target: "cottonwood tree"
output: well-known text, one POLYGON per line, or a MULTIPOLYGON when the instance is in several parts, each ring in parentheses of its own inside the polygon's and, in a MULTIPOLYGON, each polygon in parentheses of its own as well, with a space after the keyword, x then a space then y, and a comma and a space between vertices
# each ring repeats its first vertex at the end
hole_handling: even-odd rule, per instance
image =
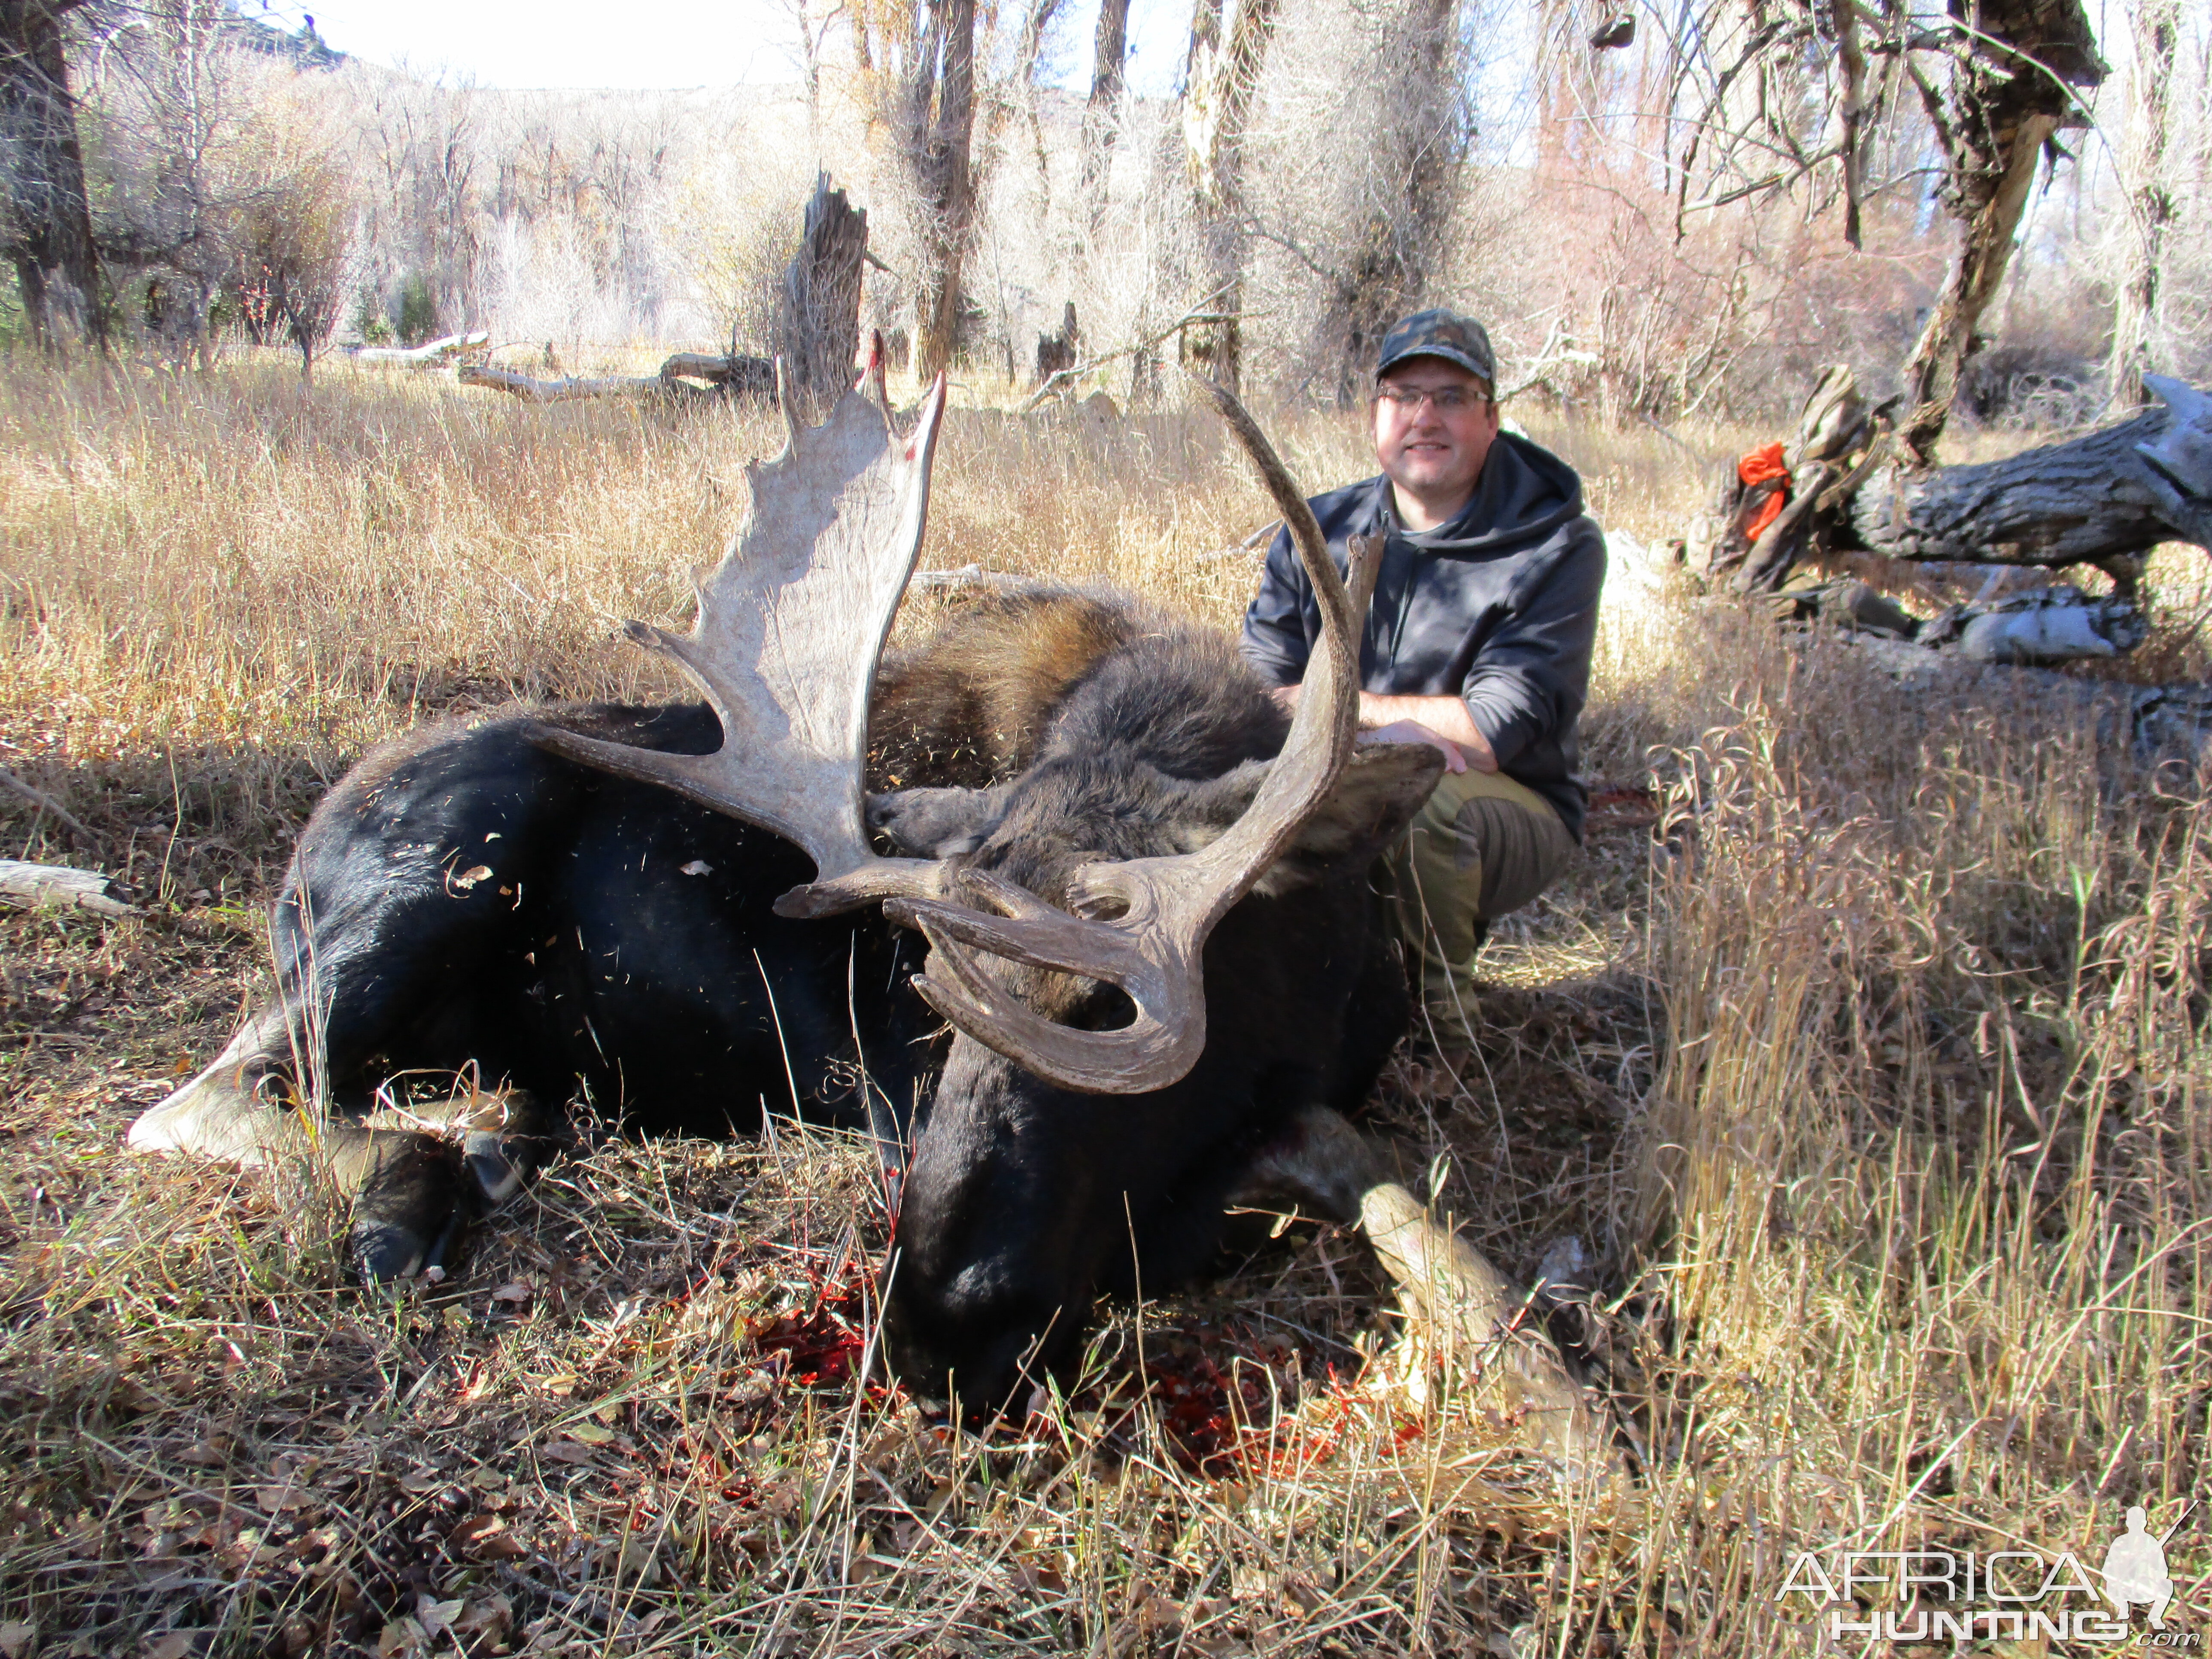
POLYGON ((0 244, 15 269, 19 294, 33 338, 51 351, 78 338, 105 339, 107 319, 66 57, 69 16, 84 8, 87 0, 0 0, 0 244))
POLYGON ((328 99, 303 84, 326 77, 251 46, 246 26, 216 0, 149 0, 106 10, 85 102, 91 160, 100 185, 94 223, 101 254, 116 270, 131 272, 138 313, 170 347, 212 361, 211 323, 219 305, 259 343, 288 343, 301 351, 305 374, 337 317, 352 212, 349 177, 340 159, 344 137, 328 99))
POLYGON ((2178 209, 2168 169, 2172 133, 2171 100, 2183 24, 2180 0, 2135 0, 2130 15, 2135 61, 2130 76, 2121 167, 2129 222, 2120 232, 2125 266, 2116 286, 2112 343, 2107 361, 2110 400, 2123 406, 2150 400, 2142 375, 2161 367, 2154 349, 2166 243, 2178 209))
POLYGON ((2148 549, 2169 538, 2212 544, 2212 399, 2179 382, 2153 380, 2164 406, 2122 426, 1984 465, 1940 468, 1932 460, 1983 318, 2006 271, 2028 194, 2060 131, 2087 125, 2080 94, 2106 75, 2081 0, 1955 0, 1942 16, 1913 11, 1908 0, 1765 0, 1747 8, 1715 0, 1692 16, 1704 33, 1680 42, 1689 135, 1677 162, 1683 212, 1694 180, 1706 201, 1754 198, 1820 175, 1832 180, 1847 240, 1859 234, 1870 133, 1904 98, 1914 99, 1928 125, 1942 180, 1938 198, 1957 229, 1954 253, 1892 404, 1870 408, 1847 369, 1833 371, 1809 402, 1793 451, 1793 501, 1743 555, 1736 580, 1745 588, 1777 586, 1804 550, 1862 548, 1900 559, 2100 565, 2126 593, 2148 549))
POLYGON ((867 212, 851 204, 844 191, 831 189, 829 175, 823 173, 805 206, 799 245, 784 274, 778 312, 775 356, 782 359, 787 378, 787 394, 797 399, 803 419, 819 419, 851 382, 859 344, 859 316, 868 233, 867 212))
POLYGON ((1292 7, 1273 44, 1259 116, 1246 140, 1252 171, 1247 225, 1257 244, 1255 277, 1267 292, 1273 335, 1291 354, 1292 383, 1347 408, 1364 398, 1380 337, 1397 318, 1423 304, 1444 258, 1466 185, 1462 171, 1474 128, 1461 20, 1476 21, 1481 9, 1454 0, 1362 0, 1292 7))
POLYGON ((1195 240, 1188 320, 1181 330, 1180 349, 1184 359, 1234 392, 1240 387, 1243 360, 1243 313, 1248 226, 1243 156, 1248 124, 1279 12, 1279 0, 1195 0, 1185 66, 1182 127, 1195 240))
POLYGON ((2037 170, 2060 132, 2089 124, 2080 94, 2105 76, 2082 0, 1952 0, 1948 12, 1934 15, 1899 0, 1705 0, 1682 15, 1672 106, 1685 134, 1672 156, 1680 216, 1810 182, 1839 200, 1844 241, 1858 246, 1865 204, 1875 188, 1868 173, 1875 134, 1910 97, 1930 130, 1941 183, 1937 198, 1957 228, 1950 268, 1904 370, 1905 399, 1895 441, 1912 464, 1926 465, 1946 422, 1964 368, 1978 345, 1978 326, 2002 283, 2037 170))
MULTIPOLYGON (((393 76, 365 82, 357 117, 361 136, 363 238, 375 252, 370 282, 382 304, 398 310, 411 287, 429 314, 416 320, 415 333, 433 334, 468 323, 480 298, 479 268, 487 232, 501 215, 488 210, 483 156, 487 143, 477 102, 466 89, 393 76)), ((508 157, 519 167, 530 159, 519 147, 508 157)))
POLYGON ((919 267, 913 279, 915 370, 925 381, 950 365, 959 341, 963 275, 973 238, 977 192, 973 156, 977 98, 976 72, 977 19, 975 0, 921 0, 913 7, 877 3, 858 11, 854 20, 854 52, 863 73, 874 80, 878 112, 895 149, 915 228, 919 267))
POLYGON ((1101 0, 1094 30, 1093 71, 1084 112, 1082 135, 1082 195, 1091 228, 1095 233, 1103 219, 1109 185, 1112 155, 1121 125, 1121 104, 1125 84, 1129 0, 1101 0))

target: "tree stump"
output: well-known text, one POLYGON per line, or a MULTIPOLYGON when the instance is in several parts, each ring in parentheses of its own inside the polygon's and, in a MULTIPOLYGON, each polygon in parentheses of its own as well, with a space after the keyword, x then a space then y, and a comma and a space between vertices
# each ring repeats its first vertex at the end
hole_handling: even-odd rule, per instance
POLYGON ((805 422, 817 421, 853 382, 860 339, 859 313, 867 240, 866 210, 853 207, 843 191, 832 189, 828 173, 821 173, 805 209, 801 243, 785 274, 774 354, 785 362, 787 387, 797 405, 795 412, 805 422))

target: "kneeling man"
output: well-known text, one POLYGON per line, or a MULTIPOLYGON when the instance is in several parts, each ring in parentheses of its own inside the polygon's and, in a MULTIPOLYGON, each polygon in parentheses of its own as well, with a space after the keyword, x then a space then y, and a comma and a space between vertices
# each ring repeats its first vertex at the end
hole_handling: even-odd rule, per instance
MULTIPOLYGON (((1473 960, 1492 920, 1527 904, 1560 874, 1581 838, 1587 793, 1577 778, 1577 722, 1585 701, 1606 550, 1598 526, 1584 513, 1579 477, 1565 463, 1526 439, 1500 431, 1493 352, 1480 325, 1444 310, 1428 310, 1401 320, 1382 341, 1370 419, 1381 475, 1312 499, 1311 504, 1340 570, 1351 535, 1385 535, 1387 547, 1364 626, 1360 664, 1364 740, 1429 741, 1445 753, 1447 771, 1392 860, 1402 934, 1419 957, 1420 994, 1432 1036, 1445 1051, 1462 1050, 1472 1024, 1473 960)), ((1285 530, 1277 534, 1243 627, 1243 653, 1292 702, 1321 629, 1318 607, 1285 530)))

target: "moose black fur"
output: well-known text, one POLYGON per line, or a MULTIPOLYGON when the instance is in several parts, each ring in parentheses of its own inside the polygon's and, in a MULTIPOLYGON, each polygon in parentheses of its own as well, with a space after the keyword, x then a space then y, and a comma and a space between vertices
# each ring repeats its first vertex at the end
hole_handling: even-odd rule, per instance
MULTIPOLYGON (((1216 928, 1204 950, 1208 1041, 1190 1075, 1156 1093, 1100 1097, 1048 1084, 963 1034, 946 1041, 908 986, 921 944, 867 910, 817 921, 776 916, 770 901, 810 876, 808 858, 781 840, 647 785, 577 766, 532 744, 532 721, 682 754, 713 749, 720 730, 706 708, 564 707, 444 722, 372 753, 330 793, 304 833, 273 919, 282 996, 207 1070, 134 1126, 131 1145, 252 1159, 296 1138, 295 1053, 305 1052, 333 1109, 324 1148, 356 1189, 355 1244, 367 1275, 401 1277, 442 1258, 465 1218, 514 1190, 582 1100, 642 1131, 723 1133, 757 1127, 764 1103, 873 1131, 904 1179, 884 1301, 890 1364, 916 1386, 992 1406, 1076 1351, 1097 1297, 1200 1272, 1218 1249, 1223 1204, 1260 1152, 1305 1106, 1357 1107, 1406 1024, 1405 986, 1369 875, 1372 861, 1429 792, 1439 763, 1427 746, 1363 750, 1285 855, 1216 928), (491 1092, 499 1109, 458 1122, 459 1141, 362 1121, 411 1082, 459 1080, 491 1092)), ((1286 718, 1224 639, 1101 594, 1060 592, 984 599, 881 668, 872 716, 870 823, 899 852, 964 860, 1057 902, 1079 863, 1193 852, 1237 820, 1284 740, 1286 718)), ((1062 1025, 1103 1030, 1128 1018, 1127 1000, 1110 986, 997 962, 1000 983, 1062 1025)))

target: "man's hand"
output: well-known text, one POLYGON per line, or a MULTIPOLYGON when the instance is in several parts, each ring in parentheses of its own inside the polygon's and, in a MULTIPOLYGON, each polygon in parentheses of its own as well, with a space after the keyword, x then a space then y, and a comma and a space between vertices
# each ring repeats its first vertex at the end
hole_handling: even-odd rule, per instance
MULTIPOLYGON (((1455 696, 1392 696, 1361 691, 1359 700, 1360 741, 1416 741, 1433 744, 1443 751, 1449 771, 1458 774, 1470 768, 1480 773, 1494 774, 1500 769, 1488 742, 1474 723, 1465 702, 1455 696)), ((1296 710, 1302 686, 1295 684, 1270 689, 1270 695, 1287 711, 1296 710)))
POLYGON ((1439 749, 1444 757, 1446 771, 1459 775, 1468 770, 1468 760, 1461 747, 1415 720, 1399 720, 1383 726, 1362 728, 1356 740, 1362 745, 1382 743, 1427 743, 1439 749))

